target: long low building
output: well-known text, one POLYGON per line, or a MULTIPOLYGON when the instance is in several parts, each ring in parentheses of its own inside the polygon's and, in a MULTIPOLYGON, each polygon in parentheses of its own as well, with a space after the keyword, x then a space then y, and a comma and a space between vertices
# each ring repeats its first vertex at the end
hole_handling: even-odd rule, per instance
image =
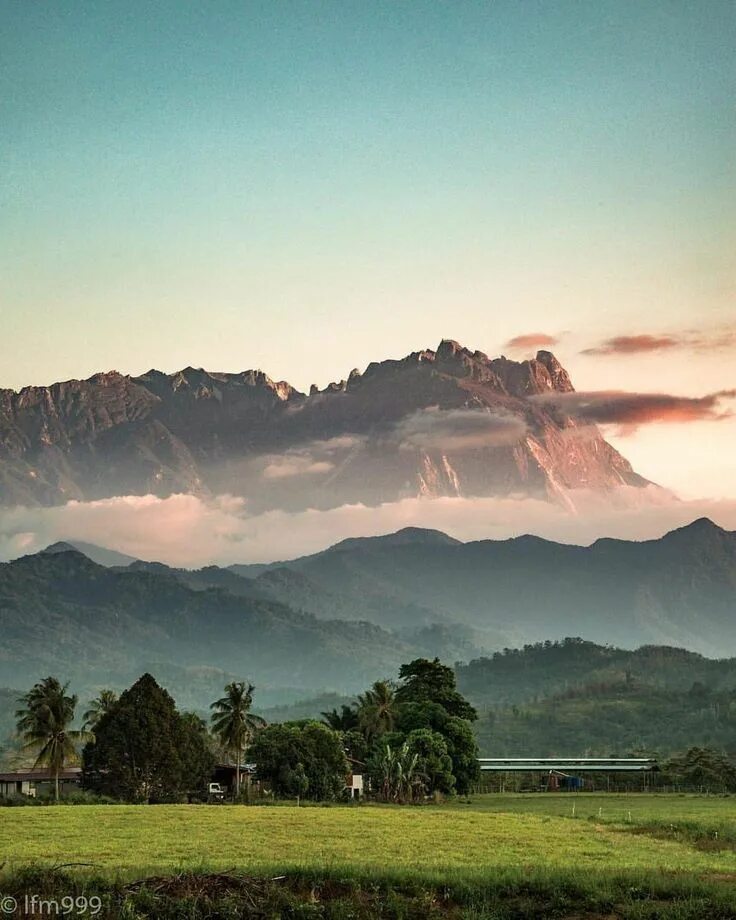
POLYGON ((484 772, 547 772, 562 773, 599 772, 603 773, 618 772, 656 772, 660 769, 656 760, 649 758, 479 758, 480 769, 484 772))
MULTIPOLYGON (((18 795, 26 795, 31 797, 49 795, 53 793, 55 782, 54 776, 49 769, 32 769, 19 770, 8 772, 0 772, 0 797, 10 797, 18 795)), ((59 772, 59 784, 61 793, 66 793, 79 787, 81 780, 81 769, 77 767, 68 767, 59 772)))

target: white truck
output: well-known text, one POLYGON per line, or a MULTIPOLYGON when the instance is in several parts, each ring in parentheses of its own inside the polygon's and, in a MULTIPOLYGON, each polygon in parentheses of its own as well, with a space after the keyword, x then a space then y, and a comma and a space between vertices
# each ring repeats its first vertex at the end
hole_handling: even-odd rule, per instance
POLYGON ((207 789, 207 793, 208 801, 222 801, 225 797, 225 791, 219 782, 209 782, 207 789))

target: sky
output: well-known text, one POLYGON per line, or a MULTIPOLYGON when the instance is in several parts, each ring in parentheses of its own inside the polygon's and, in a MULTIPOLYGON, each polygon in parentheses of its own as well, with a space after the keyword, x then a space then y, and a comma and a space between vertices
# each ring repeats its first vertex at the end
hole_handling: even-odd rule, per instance
MULTIPOLYGON (((528 2, 384 2, 131 0, 105 3, 36 0, 3 3, 0 66, 0 388, 44 384, 112 369, 137 375, 153 366, 169 372, 190 365, 234 371, 257 367, 302 389, 345 377, 350 369, 454 339, 492 354, 527 357, 545 337, 581 390, 626 390, 700 397, 736 388, 736 115, 736 8, 730 0, 640 0, 528 2)), ((642 474, 690 499, 736 498, 734 419, 683 421, 671 418, 606 434, 642 474)))

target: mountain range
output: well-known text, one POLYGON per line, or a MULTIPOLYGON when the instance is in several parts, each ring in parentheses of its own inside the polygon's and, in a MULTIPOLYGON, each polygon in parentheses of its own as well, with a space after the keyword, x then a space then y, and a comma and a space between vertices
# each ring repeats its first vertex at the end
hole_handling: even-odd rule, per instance
POLYGON ((39 676, 51 672, 72 680, 80 691, 108 685, 125 686, 146 670, 163 675, 184 704, 201 708, 228 678, 249 677, 263 690, 261 705, 273 705, 324 691, 355 692, 374 679, 395 674, 399 664, 418 656, 438 656, 447 661, 471 661, 501 648, 577 634, 599 643, 630 647, 652 643, 686 647, 709 656, 736 655, 736 536, 703 518, 658 539, 639 543, 605 539, 586 547, 558 544, 534 537, 462 543, 439 532, 411 528, 381 537, 347 540, 313 556, 265 566, 207 567, 196 572, 138 560, 121 566, 114 555, 102 566, 69 544, 0 565, 0 686, 24 687, 39 676))
POLYGON ((269 566, 231 566, 230 571, 263 582, 269 576, 273 595, 289 600, 294 578, 312 587, 302 593, 304 607, 318 614, 318 600, 313 600, 315 586, 341 602, 343 612, 352 605, 368 618, 395 626, 398 607, 414 611, 413 623, 457 623, 475 630, 486 647, 514 646, 528 642, 581 634, 594 641, 631 647, 644 642, 681 646, 709 655, 736 653, 736 535, 703 518, 654 540, 638 542, 602 538, 589 546, 560 544, 533 536, 462 543, 441 533, 410 528, 388 537, 348 540, 318 554, 269 566))
POLYGON ((576 488, 609 492, 622 485, 643 486, 648 484, 602 437, 595 425, 579 423, 549 396, 573 393, 570 377, 551 352, 539 351, 534 359, 517 362, 503 357, 494 358, 444 339, 435 350, 420 350, 401 359, 376 362, 321 390, 313 386, 307 395, 258 371, 217 373, 189 367, 171 375, 154 370, 134 378, 114 371, 42 387, 0 391, 0 504, 50 505, 122 495, 190 493, 204 497, 225 494, 247 498, 248 510, 326 508, 357 502, 373 505, 410 496, 454 496, 529 495, 573 505, 576 488))

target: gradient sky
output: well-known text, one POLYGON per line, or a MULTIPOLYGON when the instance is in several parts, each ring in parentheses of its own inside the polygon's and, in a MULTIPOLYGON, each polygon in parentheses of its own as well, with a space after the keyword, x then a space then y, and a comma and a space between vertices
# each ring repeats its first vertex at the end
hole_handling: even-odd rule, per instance
MULTIPOLYGON (((5 1, 0 32, 0 386, 43 384, 113 368, 130 373, 192 365, 225 370, 259 367, 302 388, 345 376, 352 367, 436 344, 443 335, 495 354, 515 335, 539 331, 561 338, 556 350, 580 389, 615 388, 699 395, 736 386, 735 345, 683 347, 627 356, 579 354, 611 336, 672 332, 719 341, 736 326, 736 115, 736 7, 731 0, 576 2, 357 2, 129 0, 123 2, 5 1)), ((734 420, 686 425, 651 425, 615 442, 644 474, 687 495, 736 496, 734 420)))

